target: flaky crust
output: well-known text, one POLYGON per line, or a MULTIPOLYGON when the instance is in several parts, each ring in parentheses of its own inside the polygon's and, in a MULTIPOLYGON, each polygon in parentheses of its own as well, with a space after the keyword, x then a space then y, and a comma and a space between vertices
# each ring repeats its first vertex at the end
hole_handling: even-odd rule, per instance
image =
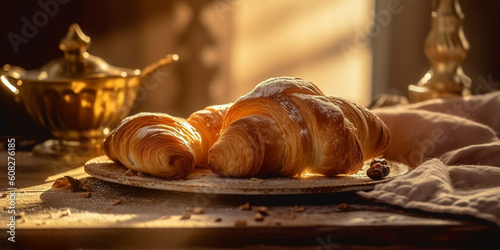
POLYGON ((178 179, 187 177, 193 170, 195 166, 207 166, 207 150, 218 137, 222 124, 223 117, 230 105, 221 105, 217 106, 211 106, 192 114, 187 120, 161 113, 141 113, 125 118, 117 128, 110 133, 104 143, 105 154, 113 161, 122 163, 126 167, 132 170, 168 179, 178 179))
POLYGON ((382 152, 389 140, 389 132, 383 123, 366 109, 342 99, 327 97, 313 84, 298 78, 281 77, 270 79, 259 84, 253 91, 237 100, 228 111, 224 120, 220 137, 209 150, 208 157, 209 169, 222 176, 239 177, 262 176, 276 174, 293 177, 307 172, 323 174, 327 176, 356 173, 363 166, 363 161, 382 152))
POLYGON ((201 137, 190 124, 183 119, 160 113, 139 113, 139 114, 125 118, 117 129, 113 130, 105 140, 104 147, 107 156, 113 161, 122 163, 126 167, 132 170, 152 175, 169 179, 175 179, 184 178, 191 173, 198 160, 198 156, 202 149, 201 137))
POLYGON ((364 107, 360 105, 340 97, 329 96, 328 98, 331 102, 339 107, 342 111, 344 115, 357 129, 357 136, 361 144, 365 160, 380 156, 388 145, 390 140, 390 133, 388 128, 384 122, 381 119, 364 107))

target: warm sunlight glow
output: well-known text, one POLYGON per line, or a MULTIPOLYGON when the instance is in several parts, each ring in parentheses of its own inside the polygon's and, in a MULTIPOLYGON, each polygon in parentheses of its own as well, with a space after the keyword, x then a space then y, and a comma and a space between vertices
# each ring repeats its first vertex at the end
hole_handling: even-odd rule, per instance
POLYGON ((282 76, 298 76, 315 83, 325 94, 341 96, 361 104, 367 104, 371 95, 372 55, 370 45, 356 43, 358 36, 357 31, 362 30, 371 22, 371 13, 374 7, 372 1, 360 1, 340 0, 336 1, 324 0, 313 1, 291 0, 287 1, 247 1, 237 7, 234 13, 234 40, 231 52, 231 80, 234 84, 230 86, 232 100, 249 91, 258 83, 271 77, 282 76))
POLYGON ((323 176, 325 175, 313 173, 308 170, 307 170, 305 171, 301 174, 300 174, 299 178, 304 179, 312 177, 323 176))

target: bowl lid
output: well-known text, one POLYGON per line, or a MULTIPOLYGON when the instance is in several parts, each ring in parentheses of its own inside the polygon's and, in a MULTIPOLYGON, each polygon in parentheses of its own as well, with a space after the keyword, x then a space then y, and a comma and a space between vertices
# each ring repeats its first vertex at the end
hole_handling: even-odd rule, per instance
POLYGON ((39 80, 77 79, 86 78, 119 77, 125 77, 130 74, 134 75, 138 75, 141 71, 115 67, 110 65, 100 58, 89 54, 86 50, 90 47, 91 41, 90 37, 84 34, 79 25, 75 23, 70 25, 67 35, 60 41, 59 47, 64 53, 64 57, 57 59, 51 61, 42 67, 38 73, 33 77, 39 80))

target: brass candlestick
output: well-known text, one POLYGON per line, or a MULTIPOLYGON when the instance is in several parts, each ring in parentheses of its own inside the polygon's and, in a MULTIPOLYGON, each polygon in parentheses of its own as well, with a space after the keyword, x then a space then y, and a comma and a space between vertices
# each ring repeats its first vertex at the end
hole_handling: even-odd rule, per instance
POLYGON ((408 86, 410 102, 417 102, 435 98, 443 98, 470 95, 470 89, 471 81, 469 77, 464 74, 461 65, 465 59, 469 48, 469 44, 465 37, 463 30, 463 20, 464 16, 461 10, 458 0, 438 0, 437 9, 432 12, 432 28, 425 41, 425 53, 430 62, 431 66, 429 70, 417 84, 408 86))

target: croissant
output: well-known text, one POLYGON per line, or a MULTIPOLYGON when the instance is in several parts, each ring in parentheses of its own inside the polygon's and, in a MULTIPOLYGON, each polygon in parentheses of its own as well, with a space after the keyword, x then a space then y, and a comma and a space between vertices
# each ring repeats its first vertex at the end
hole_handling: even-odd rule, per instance
POLYGON ((224 115, 230 105, 221 105, 208 107, 192 114, 187 120, 161 113, 141 113, 125 118, 118 127, 109 134, 104 143, 104 149, 107 156, 113 161, 122 163, 126 167, 132 170, 169 179, 179 179, 187 177, 193 170, 195 166, 207 166, 207 150, 218 137, 224 115))
POLYGON ((388 146, 390 139, 390 133, 388 128, 382 120, 363 106, 339 97, 330 96, 328 97, 330 101, 341 109, 344 115, 357 129, 357 136, 362 145, 361 145, 364 155, 364 160, 371 159, 381 155, 386 147, 388 146))
POLYGON ((219 137, 224 117, 231 104, 220 105, 210 106, 202 110, 197 111, 192 114, 187 118, 187 122, 192 125, 195 129, 201 136, 202 148, 198 155, 198 159, 197 166, 202 166, 206 167, 208 163, 208 150, 219 137))
POLYGON ((220 136, 208 151, 208 166, 214 172, 225 177, 244 177, 273 175, 277 174, 292 177, 308 172, 331 176, 356 173, 363 165, 364 161, 382 153, 389 141, 389 131, 383 122, 365 108, 338 97, 326 97, 314 84, 298 78, 279 77, 267 80, 257 85, 253 91, 241 97, 229 108, 223 122, 220 136))

